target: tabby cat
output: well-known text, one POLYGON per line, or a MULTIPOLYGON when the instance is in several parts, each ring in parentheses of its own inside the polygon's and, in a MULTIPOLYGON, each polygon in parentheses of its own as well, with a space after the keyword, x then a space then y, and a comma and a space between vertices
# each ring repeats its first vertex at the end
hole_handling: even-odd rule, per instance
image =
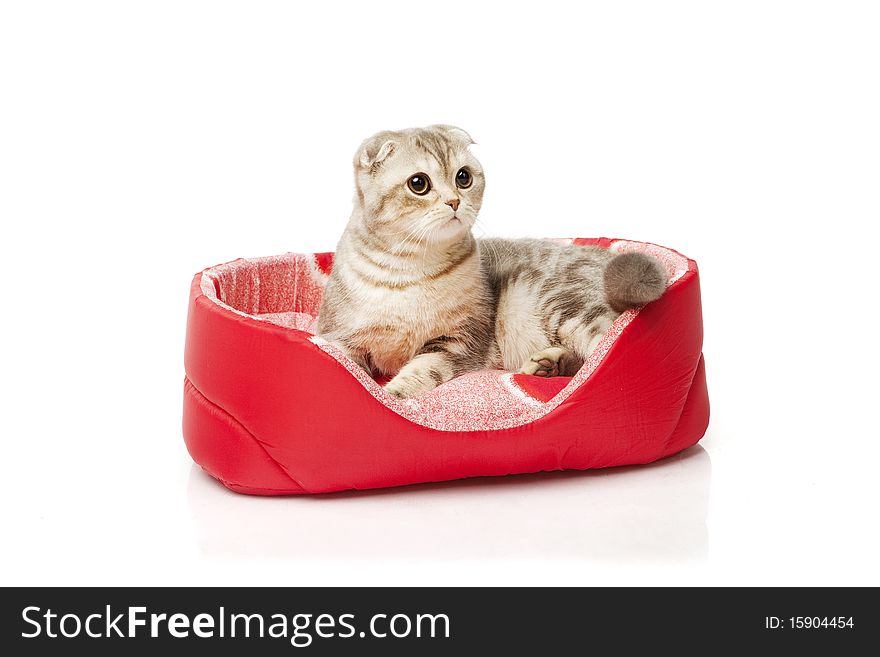
POLYGON ((485 185, 483 169, 468 148, 473 142, 465 131, 451 126, 437 125, 375 134, 361 145, 354 159, 356 191, 353 213, 339 243, 319 314, 318 332, 371 373, 393 376, 384 389, 397 399, 419 395, 463 373, 484 368, 500 368, 541 376, 574 375, 621 311, 658 299, 666 288, 666 275, 658 261, 642 253, 616 254, 603 248, 563 245, 542 240, 475 239, 471 231, 480 209, 485 185))

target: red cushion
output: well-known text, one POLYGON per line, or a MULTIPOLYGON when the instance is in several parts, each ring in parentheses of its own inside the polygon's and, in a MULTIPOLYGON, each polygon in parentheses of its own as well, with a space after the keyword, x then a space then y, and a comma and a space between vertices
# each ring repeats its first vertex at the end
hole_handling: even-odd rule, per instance
POLYGON ((279 256, 235 261, 197 273, 191 288, 185 355, 184 438, 194 460, 226 486, 238 492, 271 495, 372 488, 469 477, 567 469, 581 469, 645 463, 673 454, 697 442, 706 431, 709 410, 702 356, 702 325, 697 264, 669 249, 643 243, 601 238, 574 240, 578 244, 649 252, 660 258, 669 272, 670 286, 660 301, 620 315, 599 347, 576 376, 549 379, 490 370, 464 375, 414 400, 395 400, 339 351, 311 335, 333 254, 279 256))

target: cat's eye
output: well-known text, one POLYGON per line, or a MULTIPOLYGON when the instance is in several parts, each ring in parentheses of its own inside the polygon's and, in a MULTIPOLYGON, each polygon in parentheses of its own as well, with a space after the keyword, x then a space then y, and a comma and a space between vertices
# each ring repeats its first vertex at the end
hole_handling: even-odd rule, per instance
POLYGON ((408 188, 416 195, 425 195, 431 190, 431 182, 428 176, 423 173, 418 173, 413 175, 408 179, 407 184, 408 188))
POLYGON ((461 168, 457 173, 455 178, 456 184, 459 188, 464 189, 469 188, 472 184, 473 178, 470 172, 467 168, 461 168))

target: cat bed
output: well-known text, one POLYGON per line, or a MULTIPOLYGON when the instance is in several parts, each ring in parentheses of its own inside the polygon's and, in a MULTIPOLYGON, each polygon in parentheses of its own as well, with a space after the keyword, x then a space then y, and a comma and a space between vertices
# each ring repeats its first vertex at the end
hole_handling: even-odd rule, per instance
POLYGON ((197 273, 191 286, 185 353, 183 434, 192 459, 223 484, 238 493, 279 495, 376 488, 470 477, 643 464, 674 454, 696 443, 707 429, 709 408, 702 351, 702 321, 697 263, 670 249, 647 243, 601 238, 562 241, 651 254, 664 263, 670 287, 658 301, 622 313, 575 376, 547 378, 495 370, 477 371, 458 377, 417 398, 399 400, 385 393, 380 384, 332 345, 314 335, 316 319, 333 254, 297 254, 238 260, 197 273))

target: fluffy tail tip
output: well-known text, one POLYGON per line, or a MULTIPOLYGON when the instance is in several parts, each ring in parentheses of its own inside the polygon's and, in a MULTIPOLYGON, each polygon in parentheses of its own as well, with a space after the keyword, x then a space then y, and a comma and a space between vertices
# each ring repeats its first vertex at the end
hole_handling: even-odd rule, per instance
POLYGON ((658 260, 642 253, 624 253, 613 258, 607 266, 604 273, 604 284, 607 301, 615 311, 619 312, 654 301, 662 295, 667 285, 667 274, 658 260))

